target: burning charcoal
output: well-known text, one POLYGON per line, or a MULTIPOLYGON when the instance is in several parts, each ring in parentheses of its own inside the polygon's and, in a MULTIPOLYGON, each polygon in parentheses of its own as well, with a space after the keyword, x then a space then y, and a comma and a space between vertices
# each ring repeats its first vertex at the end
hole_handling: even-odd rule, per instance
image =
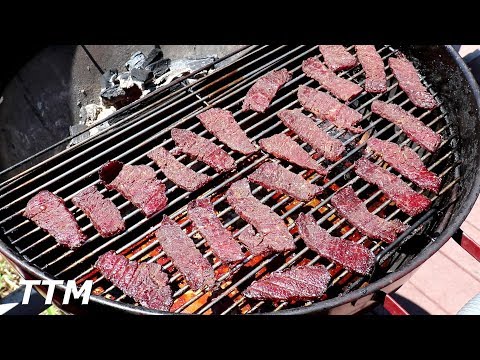
POLYGON ((125 64, 126 69, 130 71, 135 68, 141 68, 145 60, 145 56, 142 52, 138 51, 136 52, 135 52, 125 64))
POLYGON ((145 67, 146 71, 147 70, 153 71, 154 77, 158 77, 164 74, 168 71, 170 64, 170 59, 162 59, 160 60, 152 63, 145 67))
POLYGON ((144 60, 143 64, 142 65, 143 68, 148 68, 148 66, 154 63, 159 61, 159 60, 163 59, 163 54, 162 50, 158 47, 154 47, 156 48, 152 49, 144 60))
POLYGON ((125 90, 116 85, 115 87, 112 87, 102 91, 100 95, 104 104, 107 106, 113 106, 117 107, 116 104, 126 97, 126 93, 125 90))
MULTIPOLYGON (((170 62, 169 71, 155 80, 155 84, 159 85, 160 84, 166 85, 175 79, 175 78, 183 76, 188 74, 208 65, 212 64, 217 58, 216 56, 207 57, 196 59, 181 59, 170 62)), ((201 76, 198 73, 197 76, 201 76)))
MULTIPOLYGON (((78 134, 82 131, 88 128, 88 126, 81 124, 77 125, 74 125, 70 126, 69 131, 71 136, 74 136, 78 134)), ((88 138, 88 133, 86 133, 87 135, 88 138)))
POLYGON ((140 88, 135 84, 129 88, 121 88, 118 84, 114 87, 105 90, 100 94, 102 101, 105 106, 113 106, 118 109, 140 98, 142 92, 140 88))
POLYGON ((115 81, 118 74, 118 70, 116 69, 110 69, 106 71, 105 71, 101 78, 100 77, 101 87, 103 89, 107 89, 114 86, 115 85, 115 81))
POLYGON ((84 130, 88 128, 88 126, 82 124, 76 125, 70 126, 69 131, 71 136, 75 136, 70 142, 68 147, 73 146, 89 138, 90 136, 89 132, 88 131, 76 136, 78 134, 84 130))
POLYGON ((132 80, 137 81, 142 83, 146 81, 150 78, 152 77, 152 71, 140 68, 135 68, 131 70, 131 76, 132 80))
POLYGON ((89 126, 94 123, 97 119, 98 115, 100 114, 103 109, 104 108, 95 104, 87 104, 80 109, 80 113, 79 115, 87 126, 89 126))

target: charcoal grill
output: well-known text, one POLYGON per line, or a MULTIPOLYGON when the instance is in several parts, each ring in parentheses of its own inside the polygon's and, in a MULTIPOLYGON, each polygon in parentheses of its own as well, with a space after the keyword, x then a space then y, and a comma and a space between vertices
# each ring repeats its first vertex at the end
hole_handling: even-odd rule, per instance
MULTIPOLYGON (((276 114, 283 109, 300 107, 295 96, 299 84, 304 84, 320 89, 317 83, 301 73, 301 62, 311 56, 321 57, 317 46, 256 46, 239 49, 239 58, 192 84, 172 90, 173 83, 124 108, 108 119, 113 125, 81 143, 52 155, 60 147, 66 148, 69 138, 0 173, 0 249, 27 278, 75 280, 79 286, 86 280, 94 280, 94 289, 89 306, 58 304, 70 312, 121 311, 139 314, 163 313, 138 306, 104 278, 93 266, 98 256, 112 249, 136 261, 160 263, 169 275, 175 301, 170 313, 219 314, 252 314, 273 312, 283 314, 322 313, 353 313, 375 301, 377 294, 397 289, 410 273, 442 246, 459 227, 472 207, 480 189, 480 135, 479 90, 474 79, 457 53, 450 46, 376 46, 385 64, 399 49, 412 60, 421 73, 425 84, 442 106, 432 111, 419 110, 410 102, 387 66, 388 91, 382 95, 363 93, 348 104, 363 115, 363 133, 354 135, 316 119, 318 125, 343 142, 347 149, 345 156, 337 162, 330 162, 319 156, 281 123, 276 114), (237 121, 253 141, 282 132, 292 137, 319 162, 330 167, 330 173, 325 178, 282 162, 287 168, 324 187, 325 191, 307 204, 252 184, 252 193, 281 216, 294 236, 297 247, 295 251, 263 257, 246 256, 243 262, 230 269, 218 261, 186 216, 186 203, 197 197, 211 197, 222 223, 237 237, 247 226, 226 203, 225 193, 231 183, 248 175, 264 161, 277 160, 262 152, 246 156, 231 151, 203 128, 195 116, 211 107, 220 107, 232 111, 237 121), (369 136, 385 139, 413 148, 428 167, 443 179, 439 195, 423 191, 433 202, 432 210, 413 218, 404 214, 375 187, 358 178, 353 171, 353 162, 361 156, 369 136), (190 129, 227 149, 237 162, 238 170, 228 174, 217 174, 210 168, 183 155, 178 158, 193 169, 214 177, 208 185, 192 194, 182 190, 166 179, 145 153, 159 145, 173 150, 170 130, 175 127, 190 129), (332 279, 326 294, 314 302, 276 303, 245 299, 240 292, 253 281, 271 272, 301 264, 323 264, 331 271, 332 279), (167 186, 168 207, 148 220, 118 193, 105 189, 99 182, 97 171, 102 164, 113 158, 129 164, 149 164, 167 186), (318 256, 306 247, 296 232, 295 219, 301 211, 312 213, 319 224, 333 234, 365 245, 377 254, 377 263, 372 276, 360 277, 318 256), (182 226, 201 252, 214 266, 217 280, 213 289, 193 292, 162 251, 154 235, 163 214, 167 214, 182 226), (27 201, 41 189, 48 189, 63 198, 89 239, 80 249, 72 251, 57 244, 52 237, 21 216, 27 201), (337 214, 329 202, 335 191, 350 184, 372 212, 388 219, 396 218, 411 226, 392 245, 368 239, 337 214), (95 183, 119 208, 126 221, 127 231, 110 239, 100 238, 86 217, 70 201, 75 192, 95 183), (444 137, 439 151, 435 155, 422 150, 392 124, 370 112, 370 103, 376 99, 399 104, 444 137), (269 71, 286 67, 292 74, 292 80, 281 89, 265 113, 241 112, 241 105, 247 91, 258 78, 269 71), (30 166, 20 173, 19 166, 30 166)), ((339 74, 362 85, 365 77, 360 66, 339 74)), ((374 161, 382 162, 369 154, 374 161)))

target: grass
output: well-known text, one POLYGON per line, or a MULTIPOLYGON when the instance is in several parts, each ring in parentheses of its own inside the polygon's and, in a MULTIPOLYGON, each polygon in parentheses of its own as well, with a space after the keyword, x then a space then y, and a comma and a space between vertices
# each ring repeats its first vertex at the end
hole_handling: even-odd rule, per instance
MULTIPOLYGON (((19 287, 19 282, 21 278, 14 268, 7 262, 5 258, 0 255, 0 298, 5 297, 19 287)), ((55 306, 52 305, 39 315, 63 315, 62 311, 55 306)))
POLYGON ((20 276, 18 274, 10 264, 0 254, 0 299, 6 296, 13 291, 19 287, 20 276))

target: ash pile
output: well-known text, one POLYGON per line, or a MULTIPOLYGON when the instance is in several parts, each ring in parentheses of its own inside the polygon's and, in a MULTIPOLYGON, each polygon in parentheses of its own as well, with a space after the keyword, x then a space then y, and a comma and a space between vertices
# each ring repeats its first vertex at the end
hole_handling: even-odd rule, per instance
MULTIPOLYGON (((119 109, 145 96, 160 87, 167 85, 176 79, 187 75, 216 61, 219 57, 215 55, 198 58, 185 58, 172 61, 164 56, 160 47, 156 46, 146 55, 139 51, 133 53, 124 66, 126 70, 121 72, 117 69, 110 69, 104 72, 100 79, 101 89, 98 102, 85 105, 80 108, 80 123, 70 127, 70 135, 75 136, 68 145, 72 146, 85 140, 110 126, 109 121, 102 121, 119 109), (95 127, 94 124, 103 122, 95 127)), ((174 91, 185 85, 190 84, 207 75, 210 70, 197 73, 172 87, 169 91, 174 91)))

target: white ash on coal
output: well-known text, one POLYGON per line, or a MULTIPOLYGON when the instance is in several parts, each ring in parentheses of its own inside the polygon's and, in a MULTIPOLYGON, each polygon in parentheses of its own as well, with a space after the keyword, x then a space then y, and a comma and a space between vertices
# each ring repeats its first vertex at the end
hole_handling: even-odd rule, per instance
MULTIPOLYGON (((100 104, 88 104, 80 107, 80 124, 70 127, 70 135, 74 137, 68 146, 72 146, 96 134, 111 125, 106 121, 96 126, 95 125, 125 106, 145 96, 158 88, 166 85, 179 78, 189 74, 201 68, 211 64, 218 59, 217 55, 198 58, 188 58, 172 61, 164 56, 160 47, 156 46, 146 55, 139 51, 133 53, 124 66, 127 71, 121 72, 117 69, 107 69, 100 78, 101 90, 99 96, 100 104), (81 134, 79 133, 92 126, 93 127, 81 134)), ((171 92, 183 86, 188 85, 207 75, 210 71, 202 71, 172 87, 171 92)))

